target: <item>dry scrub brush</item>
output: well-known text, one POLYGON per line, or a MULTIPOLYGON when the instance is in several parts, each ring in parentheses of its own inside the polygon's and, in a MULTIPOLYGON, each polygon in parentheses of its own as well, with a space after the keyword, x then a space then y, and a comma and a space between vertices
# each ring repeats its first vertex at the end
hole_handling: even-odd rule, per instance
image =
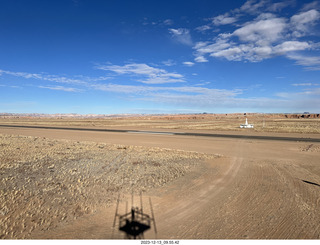
POLYGON ((216 155, 208 155, 192 152, 179 151, 167 149, 113 145, 91 142, 84 142, 61 140, 56 140, 36 137, 0 135, 0 174, 1 178, 0 187, 0 238, 28 238, 34 230, 50 230, 61 222, 68 222, 81 216, 95 211, 98 207, 107 206, 114 202, 118 193, 130 193, 134 191, 147 191, 153 188, 161 186, 187 173, 203 161, 217 157, 216 155))

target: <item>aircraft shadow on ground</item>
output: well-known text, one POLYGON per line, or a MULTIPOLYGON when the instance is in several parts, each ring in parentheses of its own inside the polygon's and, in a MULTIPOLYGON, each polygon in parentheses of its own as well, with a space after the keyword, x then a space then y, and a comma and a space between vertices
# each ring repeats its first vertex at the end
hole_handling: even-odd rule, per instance
POLYGON ((302 180, 303 182, 309 184, 314 185, 320 187, 320 185, 316 183, 305 180, 302 180))
POLYGON ((132 210, 128 211, 128 202, 126 202, 126 210, 124 214, 118 214, 119 210, 120 194, 117 201, 116 210, 113 225, 114 231, 118 226, 118 230, 125 233, 125 238, 130 239, 144 239, 144 233, 153 227, 156 235, 157 233, 156 225, 152 205, 151 199, 149 196, 150 214, 144 213, 142 199, 142 195, 140 192, 140 207, 133 206, 133 193, 132 196, 132 202, 131 209, 132 210))

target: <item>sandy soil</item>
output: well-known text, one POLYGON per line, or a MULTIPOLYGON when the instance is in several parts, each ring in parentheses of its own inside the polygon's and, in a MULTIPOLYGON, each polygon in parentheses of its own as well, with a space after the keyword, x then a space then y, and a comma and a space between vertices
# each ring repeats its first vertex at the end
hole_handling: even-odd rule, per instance
POLYGON ((98 207, 111 205, 119 193, 127 194, 133 191, 139 193, 163 185, 191 171, 204 160, 219 157, 217 156, 155 148, 147 148, 117 145, 109 145, 100 143, 58 140, 52 140, 44 138, 23 136, 0 135, 1 149, 0 157, 1 161, 0 168, 1 172, 0 201, 1 205, 0 214, 1 238, 25 238, 32 237, 33 231, 38 230, 46 231, 55 227, 62 221, 69 223, 83 215, 95 212, 98 207))
MULTIPOLYGON (((140 135, 113 133, 84 132, 36 129, 17 129, 1 128, 1 198, 1 208, 0 213, 2 238, 11 238, 118 239, 124 238, 124 234, 113 227, 117 196, 120 192, 120 211, 124 212, 126 208, 126 201, 130 202, 130 193, 134 188, 136 195, 143 189, 143 201, 147 213, 151 211, 147 204, 151 197, 156 223, 157 233, 152 229, 145 233, 145 238, 182 239, 320 239, 320 143, 311 143, 196 137, 186 137, 159 135, 140 135)), ((139 198, 135 197, 133 205, 139 205, 139 198)))

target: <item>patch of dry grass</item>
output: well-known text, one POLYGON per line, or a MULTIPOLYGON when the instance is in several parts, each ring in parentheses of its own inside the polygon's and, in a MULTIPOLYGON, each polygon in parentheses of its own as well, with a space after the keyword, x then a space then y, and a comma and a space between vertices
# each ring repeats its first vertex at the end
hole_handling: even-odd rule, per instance
MULTIPOLYGON (((66 118, 62 119, 42 118, 28 118, 10 119, 0 118, 0 124, 32 125, 39 126, 77 127, 100 128, 122 128, 126 129, 131 128, 156 129, 178 129, 224 131, 242 131, 239 126, 245 122, 245 117, 231 114, 226 116, 217 116, 209 115, 190 117, 173 117, 168 116, 127 118, 116 119, 118 118, 94 119, 74 119, 66 118)), ((278 115, 265 116, 262 114, 254 114, 248 116, 248 122, 254 124, 254 131, 259 132, 270 132, 293 133, 320 133, 320 119, 292 118, 285 118, 278 115)))
POLYGON ((0 135, 0 238, 27 238, 36 230, 48 230, 56 226, 61 222, 68 222, 81 216, 92 212, 99 207, 109 205, 115 201, 118 193, 129 193, 133 190, 138 191, 146 191, 165 184, 186 174, 203 161, 217 157, 213 155, 208 155, 192 152, 177 151, 166 149, 112 145, 90 142, 82 142, 62 140, 54 140, 36 137, 0 135))

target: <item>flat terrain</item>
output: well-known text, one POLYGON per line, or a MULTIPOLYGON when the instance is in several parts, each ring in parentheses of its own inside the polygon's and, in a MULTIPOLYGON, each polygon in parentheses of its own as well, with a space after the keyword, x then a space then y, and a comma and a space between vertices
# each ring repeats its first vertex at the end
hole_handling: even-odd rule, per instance
MULTIPOLYGON (((157 233, 152 229, 145 233, 145 238, 182 239, 320 239, 320 143, 223 138, 151 134, 80 131, 71 130, 19 128, 0 127, 1 160, 0 165, 0 204, 1 238, 10 238, 121 239, 125 236, 113 226, 117 198, 120 193, 119 213, 125 213, 127 203, 131 203, 131 193, 135 192, 134 205, 140 205, 139 193, 142 192, 145 213, 152 213, 148 204, 150 197, 152 201, 157 233)), ((295 129, 291 132, 277 131, 239 131, 234 124, 228 124, 234 131, 203 129, 171 128, 172 132, 223 132, 231 134, 265 135, 269 136, 306 137, 306 133, 295 129)), ((307 133, 308 137, 320 138, 316 131, 319 123, 318 119, 311 119, 311 124, 306 120, 298 123, 300 128, 307 128, 311 125, 316 129, 307 133)), ((122 121, 125 126, 113 125, 113 128, 148 130, 153 128, 151 120, 144 120, 145 126, 129 125, 122 121)), ((16 125, 44 125, 43 119, 37 122, 16 119, 10 122, 16 125)), ((109 128, 105 125, 94 126, 94 120, 85 124, 82 119, 78 126, 109 128)), ((51 122, 46 124, 53 126, 75 126, 75 120, 68 124, 51 122)), ((183 118, 179 124, 188 124, 183 118)), ((9 123, 0 120, 0 125, 9 123)), ((160 121, 164 127, 165 121, 160 121)))
POLYGON ((127 130, 136 129, 149 129, 153 131, 164 130, 187 131, 189 130, 208 131, 212 132, 221 131, 226 133, 230 131, 237 132, 244 131, 238 127, 245 122, 247 116, 249 124, 254 124, 254 129, 249 132, 262 133, 270 132, 277 133, 292 133, 315 134, 320 134, 320 114, 315 114, 309 115, 317 118, 309 118, 305 115, 266 114, 248 114, 245 116, 242 114, 197 114, 195 115, 190 115, 144 116, 129 117, 103 118, 88 119, 88 118, 54 118, 14 117, 0 117, 0 124, 43 126, 72 127, 79 127, 117 129, 123 129, 127 130))

